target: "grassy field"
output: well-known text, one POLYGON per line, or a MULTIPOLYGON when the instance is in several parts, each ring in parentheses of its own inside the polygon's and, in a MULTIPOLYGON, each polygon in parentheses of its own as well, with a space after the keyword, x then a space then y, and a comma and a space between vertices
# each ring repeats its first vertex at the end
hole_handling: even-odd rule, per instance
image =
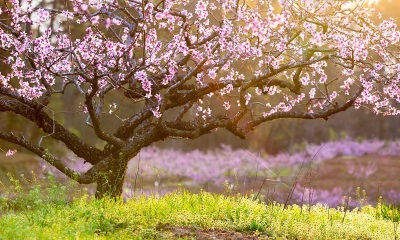
POLYGON ((18 181, 14 181, 14 185, 0 198, 1 214, 0 221, 0 239, 395 239, 398 233, 397 228, 400 214, 396 208, 380 204, 375 207, 366 206, 349 211, 346 207, 330 208, 324 205, 304 206, 293 205, 285 207, 278 203, 267 204, 249 197, 219 195, 203 192, 194 195, 183 190, 161 196, 147 196, 143 195, 125 200, 95 200, 84 194, 80 197, 70 198, 67 193, 67 187, 60 185, 49 176, 47 188, 37 184, 28 191, 21 189, 18 181))
MULTIPOLYGON (((237 175, 229 171, 223 175, 229 179, 229 173, 233 175, 233 181, 211 185, 205 184, 185 185, 183 180, 174 175, 170 180, 168 174, 154 176, 144 171, 139 174, 137 188, 136 181, 128 186, 133 197, 119 200, 94 200, 88 192, 93 192, 93 186, 84 187, 45 172, 36 160, 29 155, 19 155, 8 158, 0 166, 0 239, 380 239, 398 239, 399 209, 385 204, 385 202, 398 204, 398 188, 400 180, 397 171, 399 164, 398 157, 372 155, 360 156, 341 156, 308 165, 301 169, 297 167, 286 167, 276 170, 277 176, 266 181, 266 175, 262 172, 251 172, 246 175, 237 175), (284 203, 293 186, 297 186, 289 202, 305 203, 298 205, 285 205, 271 201, 267 194, 280 193, 284 203), (337 199, 339 207, 333 207, 314 203, 322 199, 324 203, 337 199), (161 195, 152 195, 146 190, 151 187, 155 189, 153 193, 161 195), (178 186, 190 187, 192 193, 178 186), (210 193, 200 190, 201 188, 218 193, 210 193), (393 199, 386 196, 393 190, 393 199), (32 174, 30 170, 35 170, 39 175, 32 174), (306 200, 312 195, 313 200, 306 200), (386 200, 379 198, 382 194, 386 200), (352 168, 357 170, 354 174, 352 168)), ((137 168, 135 167, 132 175, 130 179, 136 179, 137 168)))

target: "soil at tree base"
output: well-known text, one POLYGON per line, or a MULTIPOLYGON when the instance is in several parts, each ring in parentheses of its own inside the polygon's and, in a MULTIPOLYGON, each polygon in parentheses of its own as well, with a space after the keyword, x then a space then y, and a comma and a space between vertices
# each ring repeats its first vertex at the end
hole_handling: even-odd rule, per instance
POLYGON ((227 240, 255 240, 260 238, 251 234, 223 230, 217 229, 207 229, 191 226, 174 226, 167 224, 161 224, 156 227, 157 231, 170 232, 173 236, 177 238, 187 237, 194 238, 197 240, 206 240, 210 239, 227 240))

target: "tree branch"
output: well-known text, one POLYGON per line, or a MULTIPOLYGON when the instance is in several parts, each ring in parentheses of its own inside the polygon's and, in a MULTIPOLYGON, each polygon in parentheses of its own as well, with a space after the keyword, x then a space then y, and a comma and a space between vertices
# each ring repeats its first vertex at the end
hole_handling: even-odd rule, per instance
MULTIPOLYGON (((36 147, 31 143, 27 141, 23 138, 15 136, 13 133, 10 133, 0 132, 0 139, 13 143, 25 148, 26 149, 42 158, 57 169, 70 178, 79 182, 80 177, 81 179, 81 174, 72 170, 64 165, 61 161, 50 154, 44 149, 39 147, 36 147)), ((91 182, 81 182, 84 183, 93 183, 91 182)))
POLYGON ((323 111, 317 113, 301 112, 296 111, 290 112, 278 112, 271 114, 267 116, 263 116, 256 119, 247 123, 243 128, 244 134, 252 130, 257 126, 264 122, 282 118, 288 118, 311 119, 316 119, 321 118, 327 120, 332 115, 344 111, 353 106, 356 100, 361 94, 364 89, 363 87, 360 87, 350 100, 346 101, 343 105, 334 108, 326 109, 323 111))
POLYGON ((100 159, 104 157, 104 153, 100 150, 86 143, 79 138, 74 134, 67 130, 56 121, 48 116, 43 110, 38 111, 24 104, 11 100, 0 100, 0 112, 4 112, 9 111, 13 112, 29 120, 34 123, 45 132, 49 134, 53 138, 61 141, 72 151, 79 157, 83 158, 87 161, 92 164, 96 164, 100 159))

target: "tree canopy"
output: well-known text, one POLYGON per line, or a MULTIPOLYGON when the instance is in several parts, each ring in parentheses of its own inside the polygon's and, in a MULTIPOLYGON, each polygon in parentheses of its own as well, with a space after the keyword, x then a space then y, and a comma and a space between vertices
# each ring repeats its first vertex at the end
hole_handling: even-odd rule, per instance
POLYGON ((71 178, 81 183, 98 183, 97 196, 120 195, 127 162, 144 147, 171 137, 194 139, 222 127, 240 138, 264 122, 282 118, 323 119, 352 107, 366 107, 377 114, 396 115, 400 112, 396 106, 400 99, 399 78, 400 64, 398 60, 400 34, 393 19, 374 23, 373 18, 378 13, 364 1, 288 0, 273 1, 269 0, 249 1, 237 0, 117 1, 81 0, 67 1, 60 9, 37 6, 31 1, 6 0, 0 11, 0 58, 5 67, 0 76, 0 112, 12 112, 32 122, 45 133, 44 137, 63 142, 67 148, 93 166, 87 173, 76 172, 39 143, 34 143, 12 132, 0 132, 0 139, 19 145, 38 155, 71 178), (68 90, 77 93, 80 111, 87 116, 86 123, 104 143, 103 149, 88 144, 58 121, 49 106, 55 96, 65 94, 68 90), (70 30, 74 23, 84 27, 85 33, 70 30), (113 126, 105 126, 104 118, 112 118, 113 126), (50 19, 55 20, 55 27, 49 24, 50 19))

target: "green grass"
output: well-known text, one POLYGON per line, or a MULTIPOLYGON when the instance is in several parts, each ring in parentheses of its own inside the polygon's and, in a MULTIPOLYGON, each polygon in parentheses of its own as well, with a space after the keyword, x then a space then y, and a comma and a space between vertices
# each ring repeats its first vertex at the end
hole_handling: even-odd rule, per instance
POLYGON ((367 206, 347 212, 342 208, 333 209, 322 205, 300 207, 296 205, 290 206, 285 209, 281 204, 272 204, 266 205, 249 197, 231 197, 203 192, 195 195, 185 191, 180 191, 163 196, 142 196, 131 198, 125 202, 121 200, 96 200, 86 195, 70 199, 65 194, 67 188, 60 186, 49 176, 47 188, 36 185, 28 191, 18 187, 18 181, 14 181, 14 186, 0 198, 0 210, 3 214, 0 218, 0 239, 178 239, 191 239, 194 235, 178 233, 175 227, 183 226, 187 229, 201 229, 205 232, 212 233, 218 229, 234 232, 240 232, 248 236, 255 235, 267 239, 394 239, 399 219, 399 210, 393 207, 381 204, 376 207, 367 206))

